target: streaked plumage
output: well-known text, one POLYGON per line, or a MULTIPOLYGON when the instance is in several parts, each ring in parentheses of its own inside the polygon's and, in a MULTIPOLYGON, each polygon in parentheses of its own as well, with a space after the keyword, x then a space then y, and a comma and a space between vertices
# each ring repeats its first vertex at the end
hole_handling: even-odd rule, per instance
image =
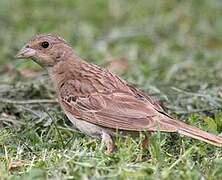
POLYGON ((189 126, 181 121, 173 119, 161 108, 161 106, 135 87, 131 86, 125 81, 121 79, 117 76, 104 69, 88 63, 82 60, 62 38, 56 35, 49 34, 36 36, 30 40, 22 50, 18 53, 17 58, 30 58, 32 59, 47 69, 56 89, 57 94, 61 106, 67 116, 78 129, 91 136, 96 137, 101 137, 104 143, 106 144, 108 153, 112 152, 114 147, 113 138, 113 133, 117 129, 131 132, 150 131, 179 132, 178 133, 201 140, 219 147, 222 147, 222 138, 208 133, 194 127, 189 126), (45 48, 41 47, 43 42, 49 43, 49 46, 45 48), (27 47, 31 52, 33 53, 27 53, 27 47))

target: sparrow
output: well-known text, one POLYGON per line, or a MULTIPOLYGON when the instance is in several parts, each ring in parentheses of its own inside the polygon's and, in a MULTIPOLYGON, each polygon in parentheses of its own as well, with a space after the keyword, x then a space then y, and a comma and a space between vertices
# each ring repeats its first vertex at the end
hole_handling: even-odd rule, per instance
POLYGON ((22 59, 32 59, 47 70, 55 88, 59 103, 64 112, 68 118, 78 130, 92 137, 101 139, 102 143, 106 145, 106 153, 111 154, 115 149, 115 144, 114 140, 117 131, 129 133, 135 132, 152 132, 156 131, 165 132, 175 132, 211 144, 215 146, 222 147, 222 138, 186 124, 179 120, 173 118, 165 112, 161 106, 149 96, 119 77, 105 69, 89 63, 80 58, 77 54, 67 42, 57 34, 43 34, 32 37, 18 53, 15 58, 22 59))

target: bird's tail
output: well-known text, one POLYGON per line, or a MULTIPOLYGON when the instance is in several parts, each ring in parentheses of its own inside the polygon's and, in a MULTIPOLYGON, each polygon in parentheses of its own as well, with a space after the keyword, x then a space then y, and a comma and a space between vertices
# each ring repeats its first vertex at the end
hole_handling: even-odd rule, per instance
POLYGON ((206 132, 195 127, 193 127, 182 122, 177 120, 171 120, 176 124, 177 128, 177 131, 178 133, 186 136, 191 137, 195 139, 200 140, 213 145, 220 147, 222 147, 222 137, 217 136, 206 132))

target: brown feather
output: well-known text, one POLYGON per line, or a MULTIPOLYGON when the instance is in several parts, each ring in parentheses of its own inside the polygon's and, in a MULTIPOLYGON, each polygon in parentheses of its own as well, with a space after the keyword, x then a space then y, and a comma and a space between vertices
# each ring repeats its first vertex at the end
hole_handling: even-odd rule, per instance
MULTIPOLYGON (((56 35, 41 35, 32 39, 27 45, 29 50, 32 48, 35 49, 35 56, 31 57, 34 60, 41 65, 47 68, 56 89, 60 104, 64 111, 71 120, 78 119, 77 122, 80 128, 89 134, 93 132, 96 133, 102 129, 98 127, 131 131, 153 131, 176 132, 196 139, 201 140, 219 147, 222 147, 222 138, 213 135, 174 119, 168 115, 158 103, 138 89, 130 85, 125 81, 110 72, 95 65, 90 64, 80 59, 68 44, 61 38, 56 35), (45 49, 40 46, 41 42, 46 40, 50 42, 50 49, 45 49), (92 127, 91 128, 90 132, 84 125, 92 127)), ((26 51, 22 50, 18 55, 19 59, 26 51)))
MULTIPOLYGON (((193 127, 187 125, 177 120, 172 119, 169 115, 165 113, 161 106, 150 97, 145 94, 134 87, 131 86, 111 73, 96 66, 91 66, 83 61, 80 68, 81 69, 71 68, 71 76, 71 80, 66 79, 65 83, 59 92, 63 100, 61 104, 69 104, 65 110, 73 114, 77 114, 73 112, 80 112, 78 118, 100 126, 108 128, 132 131, 154 131, 175 132, 221 147, 222 145, 222 138, 215 136, 193 127), (75 103, 65 101, 67 95, 71 95, 76 97, 75 103)), ((68 64, 73 65, 74 67, 74 61, 68 64)))

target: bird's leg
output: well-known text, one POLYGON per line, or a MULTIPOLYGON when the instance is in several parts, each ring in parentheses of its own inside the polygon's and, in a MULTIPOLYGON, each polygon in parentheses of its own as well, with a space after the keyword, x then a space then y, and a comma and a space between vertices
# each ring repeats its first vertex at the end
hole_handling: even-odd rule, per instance
POLYGON ((145 132, 144 135, 145 136, 140 145, 140 146, 142 150, 146 150, 148 148, 149 142, 149 138, 151 135, 151 133, 149 132, 145 132))
POLYGON ((105 144, 106 148, 105 154, 107 155, 111 155, 115 150, 116 147, 112 138, 112 136, 111 136, 106 132, 102 131, 102 143, 105 144))
POLYGON ((144 152, 148 149, 149 143, 149 138, 151 134, 150 132, 145 132, 144 134, 144 138, 140 143, 141 153, 137 156, 136 160, 137 162, 141 162, 143 160, 143 156, 144 152))

